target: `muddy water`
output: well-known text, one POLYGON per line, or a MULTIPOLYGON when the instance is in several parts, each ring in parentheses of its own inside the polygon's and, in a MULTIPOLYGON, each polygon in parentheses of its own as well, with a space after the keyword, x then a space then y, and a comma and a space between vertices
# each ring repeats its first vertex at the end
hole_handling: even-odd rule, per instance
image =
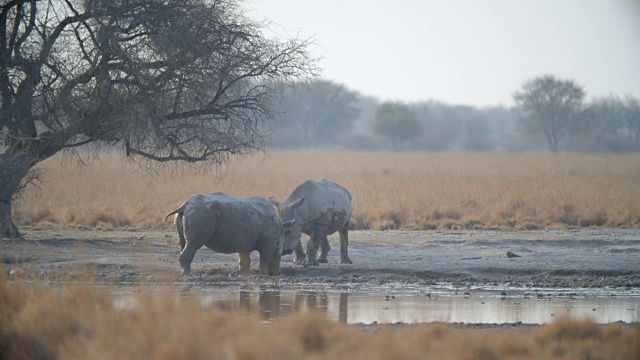
MULTIPOLYGON (((525 289, 458 289, 443 287, 381 291, 338 292, 313 289, 283 290, 267 287, 255 289, 207 288, 176 292, 176 296, 185 297, 199 295, 204 305, 222 309, 245 310, 258 313, 267 322, 276 321, 293 313, 314 311, 322 313, 332 320, 351 324, 392 324, 401 323, 410 324, 436 322, 479 324, 502 324, 507 323, 542 324, 550 322, 562 315, 577 319, 588 318, 598 323, 626 322, 631 323, 640 321, 640 289, 609 291, 605 290, 545 289, 540 291, 525 289)), ((122 307, 134 306, 132 292, 124 290, 116 293, 116 305, 122 307)))

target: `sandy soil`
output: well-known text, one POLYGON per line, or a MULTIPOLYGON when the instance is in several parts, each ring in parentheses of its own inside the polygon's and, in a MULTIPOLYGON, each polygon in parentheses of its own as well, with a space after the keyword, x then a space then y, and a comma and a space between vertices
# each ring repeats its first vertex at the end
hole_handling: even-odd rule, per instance
POLYGON ((457 286, 501 286, 519 288, 615 288, 621 291, 640 288, 640 229, 599 229, 520 231, 434 231, 407 232, 387 231, 350 231, 349 253, 354 265, 339 265, 339 241, 337 236, 330 237, 329 264, 306 268, 291 263, 292 256, 283 256, 282 275, 278 277, 260 276, 257 269, 257 251, 252 254, 252 275, 238 275, 236 256, 215 253, 205 248, 198 251, 192 265, 194 273, 189 279, 181 276, 177 258, 179 251, 175 231, 107 231, 72 229, 58 230, 22 229, 26 240, 0 240, 0 251, 6 271, 10 278, 38 278, 50 281, 88 281, 110 284, 153 283, 215 285, 232 286, 246 282, 273 284, 286 288, 320 284, 325 288, 365 290, 387 286, 451 284, 457 286), (508 251, 518 256, 509 258, 508 251))

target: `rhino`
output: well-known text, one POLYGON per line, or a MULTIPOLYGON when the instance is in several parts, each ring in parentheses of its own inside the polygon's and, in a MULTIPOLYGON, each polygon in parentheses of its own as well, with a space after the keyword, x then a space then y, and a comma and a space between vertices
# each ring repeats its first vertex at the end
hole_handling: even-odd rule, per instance
POLYGON ((294 251, 295 251, 294 263, 306 266, 316 266, 320 263, 327 263, 327 254, 330 249, 327 236, 338 231, 340 236, 340 264, 352 264, 348 254, 348 231, 352 210, 350 193, 344 188, 334 182, 325 179, 315 180, 307 180, 295 188, 289 197, 281 203, 272 197, 268 200, 276 206, 281 220, 296 222, 285 232, 285 242, 290 246, 295 243, 294 251), (307 245, 307 254, 305 255, 300 239, 302 233, 309 235, 310 239, 307 245), (320 253, 316 259, 318 247, 320 247, 320 253))
POLYGON ((256 249, 260 255, 260 270, 262 274, 280 275, 280 259, 283 251, 290 253, 296 244, 284 249, 284 229, 291 227, 296 220, 282 223, 270 202, 263 198, 257 196, 245 198, 233 197, 219 192, 211 194, 196 194, 191 196, 179 207, 166 215, 163 222, 170 216, 174 214, 181 250, 179 261, 183 274, 187 275, 191 273, 191 263, 195 254, 203 245, 216 252, 228 254, 237 253, 239 261, 239 270, 244 273, 248 273, 250 268, 250 253, 256 249))

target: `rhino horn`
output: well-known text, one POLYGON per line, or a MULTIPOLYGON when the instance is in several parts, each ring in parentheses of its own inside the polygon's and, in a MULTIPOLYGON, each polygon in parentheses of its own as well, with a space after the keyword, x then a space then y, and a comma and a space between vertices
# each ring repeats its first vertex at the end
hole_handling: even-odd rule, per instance
POLYGON ((297 217, 291 220, 286 221, 282 223, 283 227, 289 227, 293 225, 297 221, 297 217))
POLYGON ((296 208, 304 203, 305 198, 301 198, 291 203, 289 206, 291 209, 295 209, 296 208))
POLYGON ((274 197, 269 197, 268 201, 272 204, 276 206, 277 207, 278 207, 282 204, 281 203, 277 201, 274 197))

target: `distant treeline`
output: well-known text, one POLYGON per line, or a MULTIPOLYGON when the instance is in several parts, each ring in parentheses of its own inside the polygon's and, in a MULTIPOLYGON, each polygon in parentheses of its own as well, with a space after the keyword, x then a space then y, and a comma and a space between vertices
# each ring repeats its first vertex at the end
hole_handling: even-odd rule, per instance
POLYGON ((388 149, 437 151, 457 149, 476 151, 522 151, 548 149, 552 151, 640 152, 640 101, 632 97, 609 96, 585 101, 585 90, 570 80, 560 80, 548 74, 527 82, 514 95, 516 106, 477 107, 464 105, 452 105, 433 100, 410 103, 381 101, 348 89, 343 85, 324 80, 317 80, 308 84, 300 84, 284 91, 276 107, 275 121, 268 124, 266 130, 272 133, 270 146, 274 148, 335 147, 362 150, 388 149))

